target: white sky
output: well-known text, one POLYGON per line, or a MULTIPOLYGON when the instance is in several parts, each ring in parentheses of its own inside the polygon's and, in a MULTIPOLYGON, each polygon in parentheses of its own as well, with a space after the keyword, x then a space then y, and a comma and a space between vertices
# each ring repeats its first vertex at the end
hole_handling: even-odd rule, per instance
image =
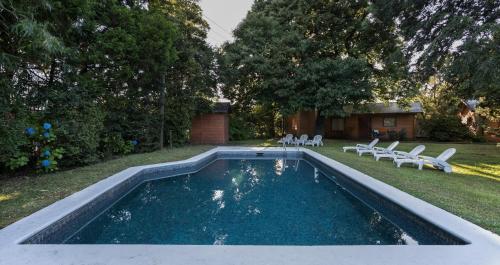
POLYGON ((210 24, 210 29, 207 40, 209 43, 215 46, 219 46, 226 41, 233 41, 232 32, 243 19, 253 4, 253 0, 201 0, 200 5, 203 11, 204 19, 210 24))

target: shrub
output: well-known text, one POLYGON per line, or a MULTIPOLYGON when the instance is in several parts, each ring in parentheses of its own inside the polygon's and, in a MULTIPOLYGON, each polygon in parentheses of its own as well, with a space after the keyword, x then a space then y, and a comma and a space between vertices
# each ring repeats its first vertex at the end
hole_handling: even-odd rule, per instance
POLYGON ((134 150, 134 146, 138 143, 136 139, 135 142, 128 140, 124 140, 120 133, 114 133, 110 133, 102 137, 101 144, 100 142, 101 148, 101 152, 104 157, 109 157, 113 155, 122 155, 130 153, 134 150))
POLYGON ((20 168, 30 164, 36 169, 46 172, 53 171, 58 169, 58 162, 62 157, 64 150, 63 148, 57 146, 56 141, 56 130, 50 122, 44 122, 43 125, 31 126, 24 129, 24 134, 18 132, 18 135, 22 135, 24 139, 21 145, 17 145, 15 150, 7 160, 6 159, 5 165, 11 170, 20 168))
POLYGON ((29 140, 23 132, 26 126, 23 119, 10 114, 5 114, 0 116, 0 150, 1 148, 0 157, 0 172, 2 168, 13 170, 24 166, 28 164, 30 155, 29 150, 29 140))
POLYGON ((251 127, 247 122, 240 118, 236 115, 231 115, 230 122, 229 130, 230 140, 233 141, 250 139, 254 137, 255 133, 255 127, 251 127))
POLYGON ((402 141, 407 140, 408 136, 407 138, 407 132, 405 128, 403 128, 399 131, 398 136, 398 140, 402 141))
POLYGON ((389 140, 395 141, 393 140, 398 140, 399 138, 398 132, 394 130, 389 130, 388 132, 387 130, 387 133, 389 140))
POLYGON ((92 163, 98 161, 101 156, 98 149, 100 139, 100 135, 103 129, 103 122, 104 114, 98 107, 92 106, 89 106, 77 109, 68 109, 60 115, 62 116, 59 122, 58 141, 59 146, 63 147, 65 151, 65 159, 60 163, 64 166, 74 166, 92 163))
POLYGON ((470 139, 471 137, 470 132, 466 126, 467 125, 462 124, 457 116, 451 115, 434 115, 429 119, 425 120, 422 125, 423 127, 422 129, 426 131, 430 139, 440 141, 456 141, 470 139))

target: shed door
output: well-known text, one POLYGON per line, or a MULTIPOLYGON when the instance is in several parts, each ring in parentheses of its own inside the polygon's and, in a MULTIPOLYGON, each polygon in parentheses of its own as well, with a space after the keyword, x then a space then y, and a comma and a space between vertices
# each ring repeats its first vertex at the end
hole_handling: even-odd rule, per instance
POLYGON ((359 116, 358 119, 359 127, 358 125, 359 131, 359 138, 362 139, 370 139, 371 137, 371 117, 367 116, 359 116))

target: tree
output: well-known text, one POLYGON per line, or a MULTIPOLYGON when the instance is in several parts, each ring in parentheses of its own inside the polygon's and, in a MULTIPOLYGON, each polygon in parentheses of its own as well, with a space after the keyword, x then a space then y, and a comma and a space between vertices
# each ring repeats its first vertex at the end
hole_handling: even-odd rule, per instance
POLYGON ((101 158, 136 151, 146 151, 158 148, 162 121, 172 129, 179 128, 173 139, 179 143, 185 142, 190 119, 195 112, 198 101, 206 100, 214 95, 215 82, 213 52, 205 41, 207 25, 195 0, 168 1, 158 0, 129 0, 125 1, 103 0, 68 0, 14 1, 0 1, 0 101, 0 126, 1 140, 0 170, 5 169, 9 160, 36 155, 29 151, 24 129, 49 120, 57 129, 57 146, 65 149, 61 166, 72 166, 91 163, 101 158), (173 77, 166 82, 169 88, 165 94, 160 80, 166 73, 173 77), (164 100, 165 115, 162 119, 161 105, 164 100))
POLYGON ((393 24, 383 22, 376 17, 375 6, 368 1, 293 1, 273 0, 271 1, 256 1, 251 11, 235 31, 235 42, 224 45, 220 61, 224 95, 247 108, 254 104, 275 105, 282 114, 289 114, 301 110, 316 110, 318 114, 316 124, 317 133, 322 133, 324 116, 341 116, 345 115, 344 106, 354 105, 371 100, 376 96, 383 98, 406 95, 410 88, 405 80, 406 64, 401 52, 402 44, 398 39, 393 24), (383 85, 389 83, 393 86, 383 85))
POLYGON ((464 100, 472 98, 481 99, 483 105, 497 111, 500 102, 499 73, 498 66, 500 62, 499 50, 500 26, 500 4, 498 0, 475 1, 471 0, 461 1, 448 0, 438 1, 375 1, 379 15, 387 23, 396 25, 405 43, 405 56, 412 61, 411 68, 413 75, 418 81, 426 83, 431 77, 435 76, 450 84, 453 90, 464 100))

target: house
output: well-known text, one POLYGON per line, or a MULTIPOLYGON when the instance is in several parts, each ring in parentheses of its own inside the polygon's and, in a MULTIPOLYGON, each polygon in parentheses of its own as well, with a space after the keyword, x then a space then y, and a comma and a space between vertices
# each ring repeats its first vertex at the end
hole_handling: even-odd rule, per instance
POLYGON ((484 117, 477 113, 476 109, 480 101, 471 99, 472 100, 465 100, 460 102, 459 107, 458 115, 462 123, 467 126, 470 132, 474 135, 480 135, 484 136, 487 141, 496 142, 500 142, 500 119, 490 120, 484 117))
MULTIPOLYGON (((416 121, 417 115, 423 112, 422 105, 418 102, 411 103, 407 108, 400 106, 394 102, 388 103, 370 103, 361 105, 359 108, 350 108, 346 117, 329 117, 325 119, 324 130, 324 137, 329 138, 362 139, 368 139, 372 137, 374 131, 378 133, 382 139, 389 138, 391 134, 404 132, 406 139, 415 139, 416 135, 416 121)), ((285 119, 285 132, 297 135, 306 134, 311 135, 315 134, 316 111, 302 111, 294 115, 290 116, 285 119)))
POLYGON ((200 114, 196 116, 192 119, 192 123, 190 133, 190 142, 193 144, 226 144, 229 140, 229 122, 230 102, 216 102, 211 111, 212 112, 200 114))

